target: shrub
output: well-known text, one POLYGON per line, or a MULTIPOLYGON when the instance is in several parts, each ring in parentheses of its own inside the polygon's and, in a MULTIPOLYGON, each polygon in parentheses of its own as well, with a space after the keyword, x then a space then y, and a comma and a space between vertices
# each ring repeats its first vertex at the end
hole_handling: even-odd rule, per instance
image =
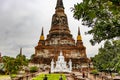
POLYGON ((120 71, 119 70, 118 75, 120 75, 120 71))
POLYGON ((38 71, 38 67, 36 66, 32 66, 34 67, 30 67, 30 72, 33 73, 38 71))
POLYGON ((5 71, 1 70, 0 69, 0 74, 3 75, 5 74, 5 71))
POLYGON ((18 76, 16 74, 12 74, 11 76, 12 78, 16 78, 18 76))
POLYGON ((99 74, 98 71, 99 70, 92 70, 90 73, 95 75, 99 74))

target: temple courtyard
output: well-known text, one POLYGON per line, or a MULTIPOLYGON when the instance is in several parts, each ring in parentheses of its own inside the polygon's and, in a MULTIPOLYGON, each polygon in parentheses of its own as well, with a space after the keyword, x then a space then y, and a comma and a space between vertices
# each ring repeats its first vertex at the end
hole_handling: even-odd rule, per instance
MULTIPOLYGON (((1 22, 2 26, 1 30, 2 34, 6 34, 1 36, 0 43, 0 50, 3 54, 0 53, 0 80, 120 80, 120 17, 119 13, 120 9, 120 0, 85 0, 81 3, 73 4, 74 5, 71 11, 75 14, 73 17, 78 20, 82 21, 84 23, 77 24, 73 21, 69 21, 68 19, 72 20, 72 18, 69 18, 66 13, 67 8, 66 3, 64 7, 64 0, 56 0, 56 7, 54 4, 54 10, 51 17, 51 22, 50 20, 51 25, 46 25, 48 21, 48 15, 52 13, 43 12, 43 13, 47 13, 47 16, 42 16, 42 15, 42 11, 40 9, 37 15, 33 17, 33 13, 27 12, 31 15, 29 17, 26 13, 21 11, 24 6, 20 9, 19 14, 25 14, 27 15, 21 15, 20 21, 16 12, 7 18, 9 11, 9 6, 4 8, 0 7, 0 10, 4 12, 1 14, 8 13, 0 19, 4 22, 1 22), (82 26, 88 26, 91 30, 86 32, 87 28, 82 28, 82 26), (91 36, 86 36, 82 33, 93 35, 91 36), (39 23, 36 24, 37 20, 34 20, 34 18, 36 19, 38 18, 39 23), (43 19, 42 21, 42 17, 47 19, 47 22, 43 19), (96 46, 95 44, 99 45, 99 42, 101 47, 96 46), (15 24, 11 24, 7 25, 7 22, 15 24), (20 48, 20 52, 18 54, 18 48, 20 48), (8 7, 8 12, 6 12, 7 7, 8 7), (22 48, 25 48, 23 53, 22 48), (35 21, 35 25, 32 25, 33 23, 35 21), (21 27, 18 30, 17 27, 21 27), (32 34, 36 32, 38 34, 32 34), (36 26, 41 26, 40 28, 36 26), (39 14, 39 17, 36 16, 39 14), (88 44, 91 42, 91 45, 88 44), (34 49, 34 52, 31 50, 34 49), (27 30, 32 29, 29 31, 27 30), (89 40, 89 42, 86 41, 89 40), (116 4, 116 9, 115 7, 116 4), (69 25, 70 22, 70 27, 69 25), (40 34, 42 35, 37 35, 40 34)), ((32 1, 32 0, 13 0, 13 2, 18 1, 32 1)), ((39 0, 37 1, 41 1, 39 5, 43 4, 43 1, 39 0)), ((28 6, 24 11, 29 11, 28 6)), ((52 6, 47 8, 51 11, 52 6)), ((15 8, 13 11, 17 10, 15 2, 15 8)), ((3 1, 8 1, 10 0, 5 0, 1 1, 1 5, 3 1)), ((33 11, 30 12, 36 12, 38 8, 33 11)), ((44 11, 48 10, 41 7, 44 11)), ((46 7, 48 5, 45 2, 46 7)), ((31 10, 33 8, 29 6, 31 10)), ((11 9, 14 7, 12 5, 11 9)), ((70 1, 67 2, 71 3, 70 1)))
MULTIPOLYGON (((49 71, 41 71, 43 72, 39 71, 38 72, 26 74, 22 74, 18 76, 15 78, 12 79, 15 80, 44 80, 45 75, 47 75, 48 79, 46 80, 59 80, 60 75, 62 75, 63 79, 64 80, 120 80, 120 76, 116 76, 112 77, 108 74, 104 74, 104 72, 101 76, 101 73, 95 76, 95 75, 89 73, 91 72, 85 72, 85 76, 83 79, 83 73, 78 71, 74 71, 71 73, 49 73, 49 71)), ((7 75, 0 75, 0 80, 11 80, 9 76, 7 75)))

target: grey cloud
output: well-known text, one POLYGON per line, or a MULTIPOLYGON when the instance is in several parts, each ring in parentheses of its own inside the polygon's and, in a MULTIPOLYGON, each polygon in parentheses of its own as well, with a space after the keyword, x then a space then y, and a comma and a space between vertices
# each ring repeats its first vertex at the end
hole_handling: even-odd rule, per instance
MULTIPOLYGON (((56 0, 0 0, 0 52, 4 53, 2 54, 4 55, 15 56, 18 52, 19 54, 19 48, 22 47, 24 48, 24 54, 27 54, 25 55, 30 56, 30 52, 32 55, 34 52, 34 48, 37 44, 41 31, 41 27, 44 27, 44 31, 45 35, 47 35, 51 26, 50 27, 51 23, 52 16, 54 13, 55 12, 56 0)), ((75 40, 76 38, 77 33, 77 29, 74 28, 80 26, 81 28, 80 22, 73 19, 72 11, 71 13, 70 11, 70 7, 71 7, 76 3, 82 1, 80 0, 69 0, 71 1, 64 0, 65 9, 65 13, 68 15, 69 25, 72 35, 73 33, 75 40)), ((90 44, 88 45, 89 41, 88 39, 92 37, 88 36, 85 36, 84 33, 86 30, 86 28, 82 28, 82 35, 84 40, 82 41, 85 43, 85 47, 87 44, 87 49, 92 46, 90 44)), ((96 50, 92 52, 95 54, 97 52, 96 50)), ((86 50, 88 51, 89 54, 90 52, 90 50, 86 50)))
MULTIPOLYGON (((36 26, 36 23, 39 24, 36 22, 34 21, 39 20, 38 16, 36 16, 37 9, 36 11, 36 9, 38 6, 39 5, 35 6, 35 3, 31 3, 34 1, 32 0, 0 0, 0 29, 0 50, 4 52, 2 53, 7 53, 9 51, 11 54, 16 52, 17 49, 21 47, 29 48, 35 46, 36 43, 34 42, 35 40, 35 32, 38 26, 37 24, 36 26)), ((37 1, 39 0, 35 0, 37 1)))

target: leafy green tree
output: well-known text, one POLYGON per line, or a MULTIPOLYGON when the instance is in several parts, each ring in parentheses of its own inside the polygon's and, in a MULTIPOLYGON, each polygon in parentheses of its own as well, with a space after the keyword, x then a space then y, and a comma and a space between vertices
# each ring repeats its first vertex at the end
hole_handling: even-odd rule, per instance
POLYGON ((43 56, 32 56, 31 61, 33 63, 38 64, 42 63, 43 59, 43 56))
POLYGON ((32 54, 30 58, 30 60, 33 64, 35 61, 34 62, 35 54, 32 54))
POLYGON ((23 66, 27 66, 28 65, 28 61, 24 55, 17 55, 16 58, 11 57, 7 56, 5 56, 3 57, 4 69, 6 70, 6 74, 9 74, 12 80, 12 74, 16 74, 17 72, 23 68, 23 66))
POLYGON ((99 43, 104 40, 111 39, 118 37, 120 37, 120 0, 83 0, 83 2, 75 4, 73 9, 72 10, 74 14, 74 18, 80 20, 81 18, 83 25, 85 25, 92 28, 91 29, 91 30, 86 33, 91 34, 92 34, 94 38, 89 41, 92 43, 93 46, 95 43, 99 43))
POLYGON ((111 41, 113 42, 107 41, 105 43, 103 48, 102 46, 99 50, 98 56, 97 54, 94 58, 92 58, 93 64, 95 67, 96 68, 100 71, 105 71, 110 72, 115 71, 119 72, 120 70, 120 40, 116 40, 118 41, 111 41))
POLYGON ((17 73, 17 72, 19 69, 19 65, 16 60, 16 59, 12 57, 4 56, 3 58, 4 68, 6 72, 6 74, 9 74, 12 80, 12 74, 17 73))
POLYGON ((16 59, 21 67, 24 66, 28 66, 29 61, 26 57, 25 55, 18 54, 16 57, 16 59))
POLYGON ((32 54, 31 57, 32 60, 35 56, 35 54, 32 54))
POLYGON ((114 41, 114 48, 117 55, 115 59, 114 60, 115 64, 116 62, 114 69, 119 72, 120 72, 120 40, 116 40, 118 41, 114 41))

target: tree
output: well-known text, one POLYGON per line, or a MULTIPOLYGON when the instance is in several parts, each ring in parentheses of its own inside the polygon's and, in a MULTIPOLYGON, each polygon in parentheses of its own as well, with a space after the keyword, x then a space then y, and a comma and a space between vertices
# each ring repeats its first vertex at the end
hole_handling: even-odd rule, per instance
POLYGON ((20 55, 16 56, 16 58, 5 56, 3 57, 4 69, 6 70, 6 74, 9 74, 12 80, 12 74, 16 74, 17 72, 23 68, 23 66, 27 66, 28 65, 28 61, 24 55, 20 55))
POLYGON ((117 62, 115 65, 114 69, 119 72, 120 72, 120 40, 116 40, 118 41, 114 41, 114 48, 117 55, 117 57, 113 60, 117 62))
POLYGON ((16 59, 12 57, 4 56, 3 58, 4 68, 6 72, 6 74, 9 74, 12 80, 12 75, 13 73, 17 73, 17 72, 19 69, 19 65, 16 60, 16 59))
POLYGON ((31 62, 36 64, 40 64, 43 60, 43 56, 39 55, 40 56, 34 56, 36 55, 32 56, 31 57, 31 62))
POLYGON ((21 67, 24 66, 28 66, 29 61, 26 57, 25 55, 18 54, 16 57, 16 59, 21 67))
POLYGON ((35 54, 32 54, 30 59, 33 59, 35 56, 35 54))
POLYGON ((96 56, 92 58, 93 64, 95 67, 96 68, 100 71, 105 71, 110 72, 114 71, 119 72, 120 70, 119 71, 120 67, 120 40, 116 40, 118 41, 111 41, 113 42, 107 41, 105 43, 103 48, 102 46, 99 50, 98 55, 96 55, 96 56))
POLYGON ((84 25, 85 25, 92 28, 91 29, 91 30, 86 33, 91 34, 93 35, 93 39, 90 40, 93 46, 95 43, 99 43, 104 40, 111 39, 118 37, 120 37, 120 0, 83 0, 83 2, 79 3, 76 4, 72 10, 74 14, 74 18, 79 20, 82 19, 83 26, 84 25))

